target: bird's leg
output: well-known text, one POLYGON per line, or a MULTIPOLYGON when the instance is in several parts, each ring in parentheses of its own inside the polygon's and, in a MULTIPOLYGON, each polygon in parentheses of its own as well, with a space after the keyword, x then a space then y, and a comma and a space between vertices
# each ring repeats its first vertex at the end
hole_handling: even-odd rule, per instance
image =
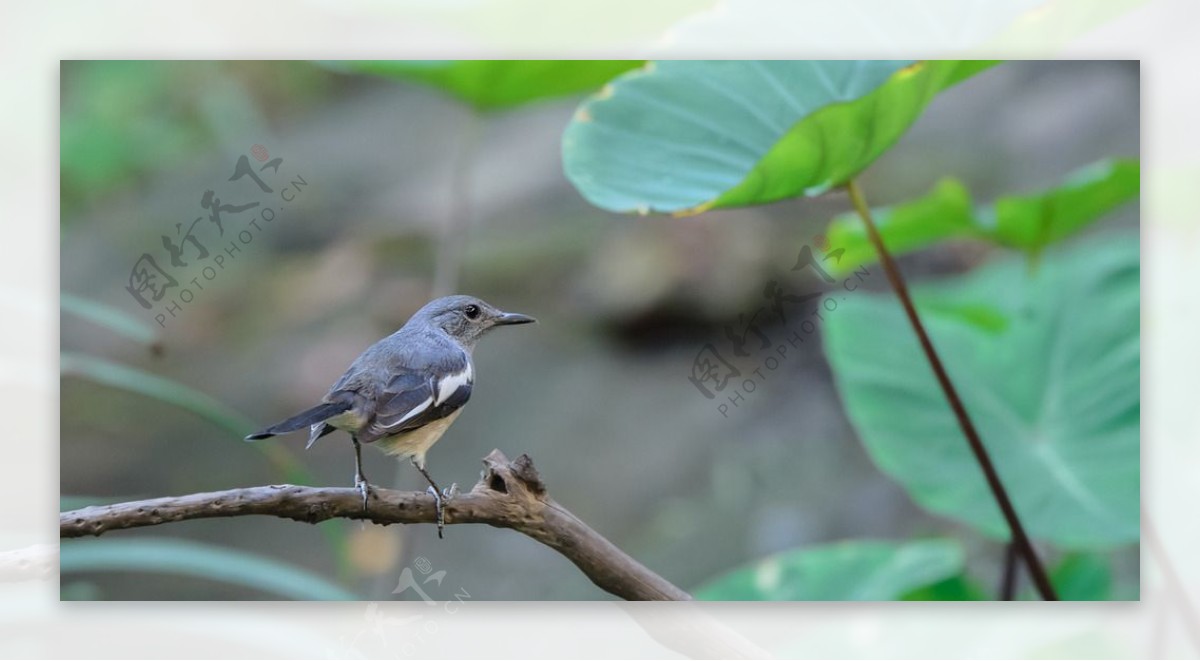
POLYGON ((352 435, 352 439, 355 452, 356 467, 355 470, 355 485, 360 491, 362 498, 363 510, 365 514, 368 510, 368 500, 370 489, 370 485, 362 470, 361 445, 356 436, 352 435))
POLYGON ((427 491, 432 494, 435 499, 436 517, 436 522, 439 539, 443 538, 444 524, 444 501, 450 498, 454 490, 453 486, 449 492, 443 493, 426 469, 422 462, 418 462, 415 458, 412 462, 428 482, 430 486, 427 491))

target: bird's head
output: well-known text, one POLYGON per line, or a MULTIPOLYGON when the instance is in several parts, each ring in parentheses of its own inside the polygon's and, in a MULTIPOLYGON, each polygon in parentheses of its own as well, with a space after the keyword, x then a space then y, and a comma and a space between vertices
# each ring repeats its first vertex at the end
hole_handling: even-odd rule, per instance
POLYGON ((433 300, 418 311, 413 317, 414 321, 419 319, 431 326, 439 328, 468 347, 473 345, 484 333, 497 326, 533 323, 535 319, 526 315, 503 311, 478 298, 464 295, 454 295, 433 300))

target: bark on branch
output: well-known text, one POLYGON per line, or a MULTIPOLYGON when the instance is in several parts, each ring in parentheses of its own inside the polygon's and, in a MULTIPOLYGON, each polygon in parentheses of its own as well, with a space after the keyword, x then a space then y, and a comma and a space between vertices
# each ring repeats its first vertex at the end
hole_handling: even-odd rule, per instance
MULTIPOLYGON (((527 454, 510 461, 496 449, 483 460, 485 467, 477 484, 469 492, 458 494, 444 506, 445 524, 481 523, 512 529, 545 544, 570 560, 601 589, 627 600, 691 600, 690 595, 637 562, 553 500, 527 454)), ((435 504, 430 494, 373 488, 365 513, 359 491, 354 488, 321 488, 290 485, 270 485, 89 507, 60 514, 60 538, 69 538, 103 534, 113 530, 159 525, 181 520, 254 515, 266 515, 312 523, 335 518, 361 519, 384 525, 396 523, 435 523, 435 504)))

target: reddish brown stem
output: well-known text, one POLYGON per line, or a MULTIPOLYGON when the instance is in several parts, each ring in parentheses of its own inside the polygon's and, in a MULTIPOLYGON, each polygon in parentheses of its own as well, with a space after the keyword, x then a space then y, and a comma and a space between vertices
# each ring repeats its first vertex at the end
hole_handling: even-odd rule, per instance
POLYGON ((979 435, 941 361, 912 302, 908 289, 896 263, 886 248, 875 224, 864 196, 856 181, 850 180, 848 190, 853 205, 865 224, 869 238, 877 253, 889 281, 899 298, 930 365, 950 405, 1010 530, 1012 540, 1028 568, 1034 583, 1043 600, 1057 601, 1058 597, 1013 505, 1009 496, 979 435))
POLYGON ((1011 541, 1005 545, 1003 570, 1000 587, 1000 600, 1007 601, 1015 601, 1018 575, 1017 566, 1019 559, 1016 547, 1011 541))

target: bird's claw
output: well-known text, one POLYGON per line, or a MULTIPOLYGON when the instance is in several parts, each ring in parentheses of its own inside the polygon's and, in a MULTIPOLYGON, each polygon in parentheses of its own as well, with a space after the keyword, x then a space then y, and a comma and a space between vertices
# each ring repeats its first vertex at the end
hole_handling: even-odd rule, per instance
POLYGON ((457 496, 460 492, 459 488, 457 483, 453 483, 447 488, 442 491, 443 499, 447 502, 451 500, 457 496))
POLYGON ((371 486, 364 476, 360 474, 355 476, 355 485, 360 492, 362 500, 363 512, 368 513, 368 502, 371 489, 371 486))
POLYGON ((455 488, 455 484, 449 489, 446 494, 441 493, 432 486, 427 487, 426 492, 433 496, 435 500, 436 522, 439 540, 443 538, 443 534, 445 521, 444 516, 444 502, 451 497, 451 493, 455 488))

